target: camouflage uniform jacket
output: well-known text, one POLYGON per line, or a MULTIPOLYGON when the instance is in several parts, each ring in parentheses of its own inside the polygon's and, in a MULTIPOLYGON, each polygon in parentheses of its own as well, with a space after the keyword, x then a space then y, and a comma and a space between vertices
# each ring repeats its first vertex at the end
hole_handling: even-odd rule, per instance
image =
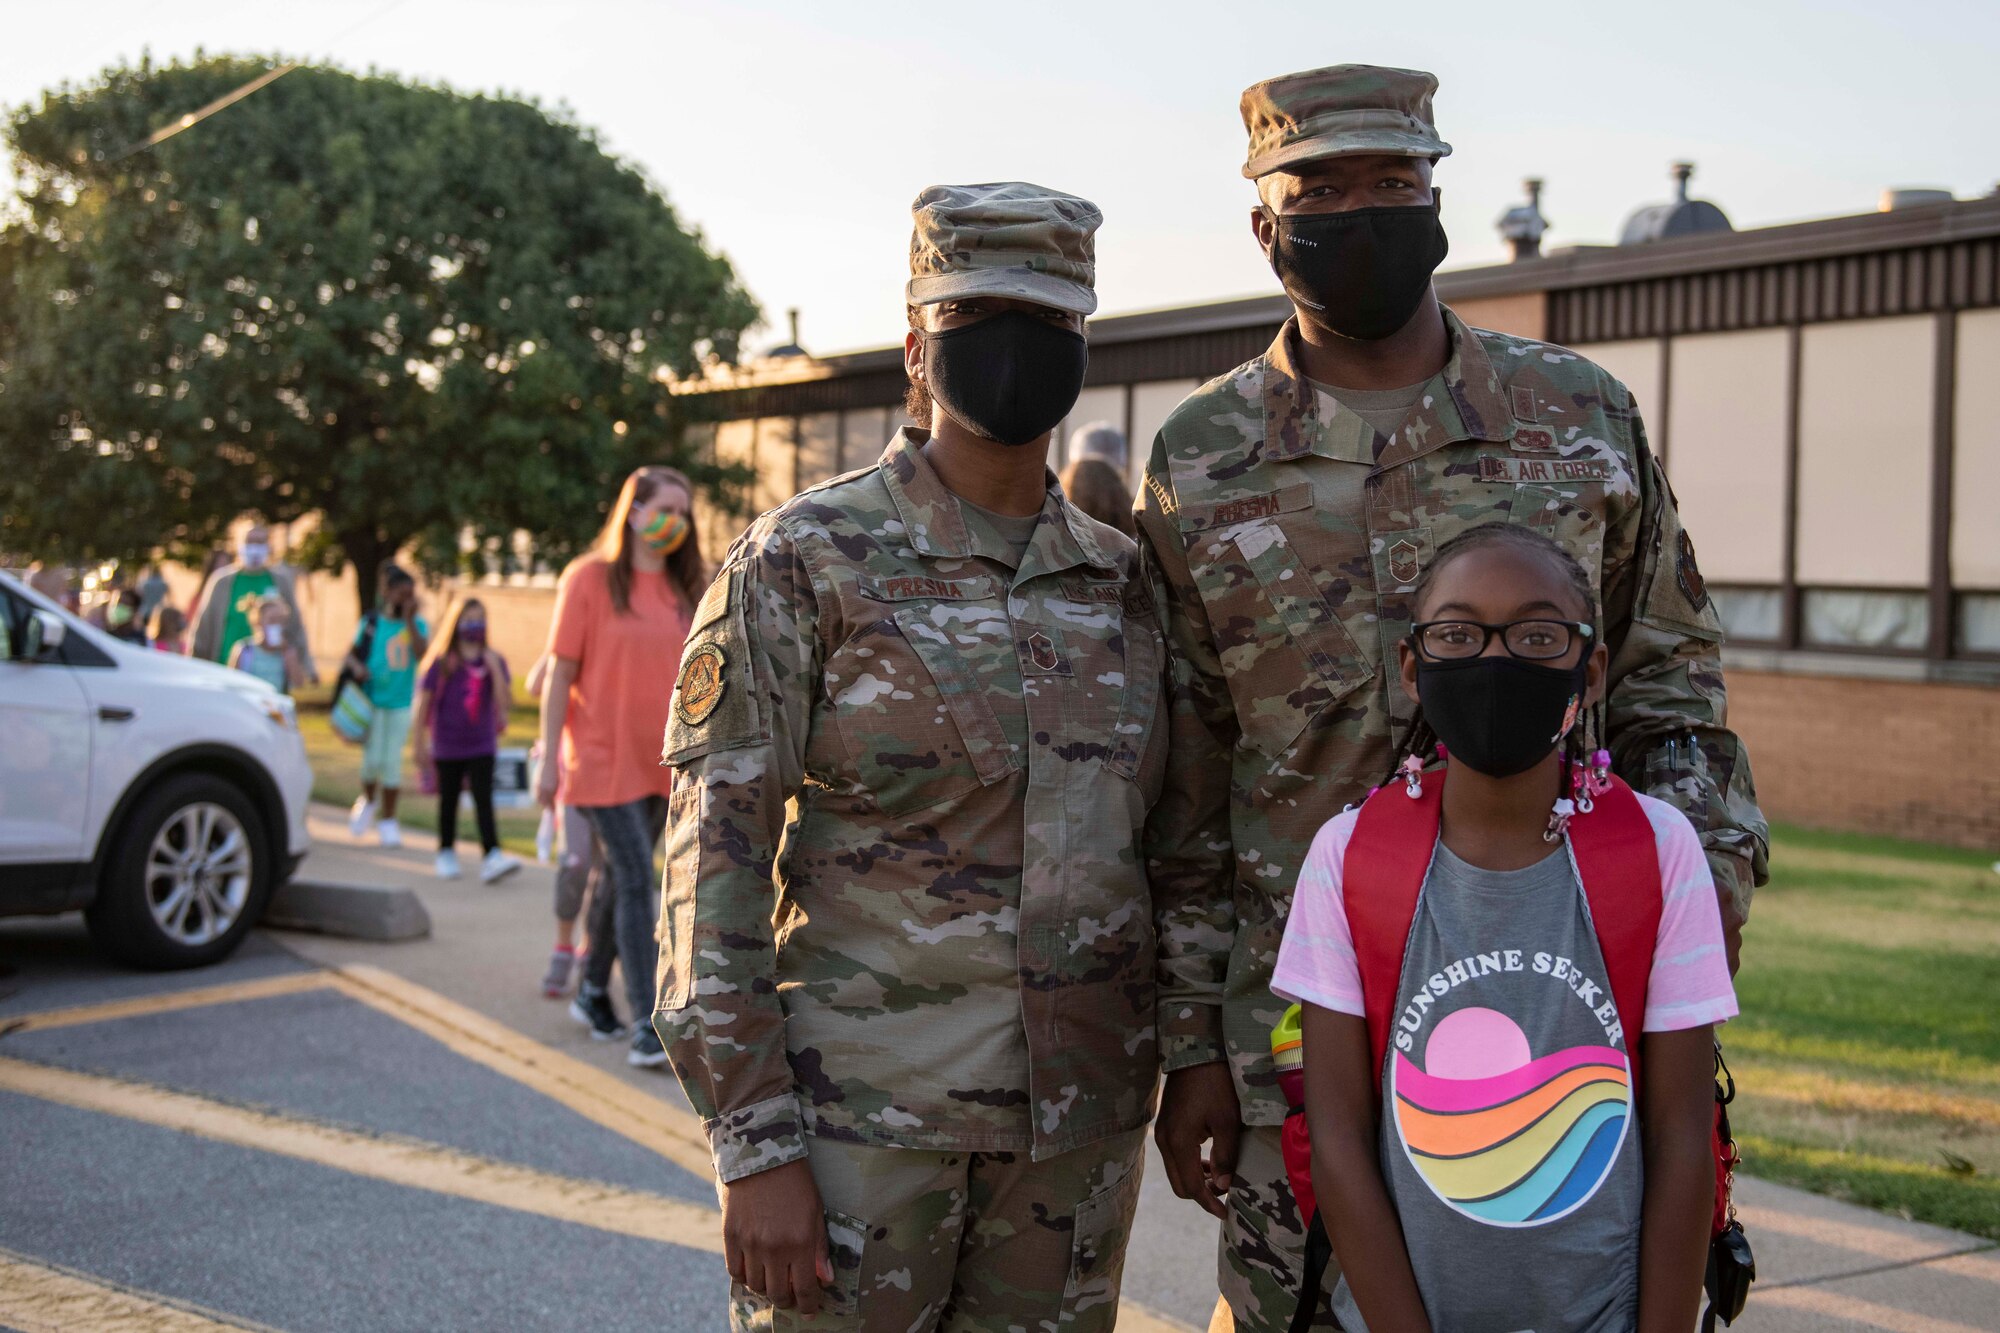
POLYGON ((1461 531, 1493 520, 1534 525, 1569 548, 1597 585, 1610 661, 1604 731, 1621 777, 1682 809, 1701 833, 1719 880, 1744 904, 1764 862, 1766 834, 1741 743, 1726 728, 1719 627, 1669 490, 1626 387, 1573 351, 1467 326, 1446 312, 1454 353, 1398 428, 1386 438, 1295 370, 1295 325, 1289 321, 1268 353, 1197 389, 1166 421, 1155 440, 1139 502, 1142 536, 1169 581, 1168 642, 1206 727, 1191 743, 1207 754, 1174 759, 1212 777, 1191 818, 1232 845, 1236 873, 1183 900, 1160 902, 1162 1043, 1167 1069, 1229 1058, 1249 1125, 1283 1123, 1270 1066, 1267 1035, 1281 1012, 1268 986, 1299 866, 1320 824, 1384 779, 1413 709, 1396 685, 1395 643, 1410 626, 1413 583, 1435 550, 1461 531))
POLYGON ((964 1150, 1031 1150, 1037 1160, 1141 1125, 1151 1113, 1157 1074, 1154 931, 1140 834, 1165 780, 1167 696, 1158 586, 1146 583, 1134 542, 1072 508, 1053 481, 1025 554, 983 540, 921 453, 925 432, 903 430, 875 465, 810 489, 758 520, 734 546, 694 618, 668 727, 666 758, 677 770, 666 835, 657 1026, 692 1105, 707 1119, 719 1177, 727 1180, 804 1156, 803 1132, 858 1143, 964 1150))

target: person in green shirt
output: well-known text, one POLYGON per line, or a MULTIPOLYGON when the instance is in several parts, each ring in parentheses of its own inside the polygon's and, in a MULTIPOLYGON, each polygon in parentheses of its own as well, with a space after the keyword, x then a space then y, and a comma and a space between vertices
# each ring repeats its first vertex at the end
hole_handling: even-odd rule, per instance
POLYGON ((365 739, 361 770, 362 792, 350 810, 350 833, 358 839, 374 828, 383 847, 400 847, 401 837, 396 814, 401 782, 403 750, 409 734, 418 663, 428 649, 428 625, 417 613, 417 589, 411 573, 392 563, 383 567, 377 608, 361 621, 346 661, 347 672, 360 683, 374 709, 365 739))
POLYGON ((284 602, 289 623, 288 640, 296 650, 308 684, 319 680, 296 599, 297 571, 285 564, 271 562, 270 530, 261 525, 248 529, 238 547, 238 559, 215 570, 205 584, 194 611, 191 656, 228 665, 238 644, 254 637, 253 612, 266 595, 275 594, 284 602))

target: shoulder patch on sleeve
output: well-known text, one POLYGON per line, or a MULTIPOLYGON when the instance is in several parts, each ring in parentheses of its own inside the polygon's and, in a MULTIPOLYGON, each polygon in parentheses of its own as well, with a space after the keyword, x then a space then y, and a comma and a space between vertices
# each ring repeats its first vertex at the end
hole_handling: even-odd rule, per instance
POLYGON ((1656 550, 1651 553, 1652 568, 1638 611, 1640 620, 1709 641, 1720 641, 1724 634, 1712 598, 1698 566, 1692 537, 1675 521, 1661 534, 1656 550))
POLYGON ((755 691, 749 640, 740 599, 747 587, 734 564, 717 575, 702 599, 676 675, 666 730, 663 761, 673 766, 709 753, 739 748, 769 737, 769 731, 755 691))
POLYGON ((699 646, 685 656, 674 692, 674 708, 681 721, 690 726, 701 726, 720 704, 727 689, 726 671, 727 660, 722 648, 712 642, 699 646))

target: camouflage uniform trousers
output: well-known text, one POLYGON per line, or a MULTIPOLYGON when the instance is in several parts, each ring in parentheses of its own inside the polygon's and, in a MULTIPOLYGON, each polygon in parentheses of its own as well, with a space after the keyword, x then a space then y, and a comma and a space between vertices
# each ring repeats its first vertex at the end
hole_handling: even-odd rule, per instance
POLYGON ((890 1333, 936 1329, 947 1333, 1109 1333, 1115 1322, 1124 1257, 1141 1181, 1145 1130, 1123 1132, 1035 1163, 1026 1152, 939 1151, 850 1144, 809 1135, 807 1150, 826 1216, 834 1280, 817 1317, 776 1309, 740 1285, 731 1285, 732 1330, 862 1330, 890 1333))
MULTIPOLYGON (((1235 1328, 1243 1333, 1283 1333, 1289 1326, 1297 1307, 1308 1220, 1300 1216, 1284 1167, 1278 1127, 1243 1126, 1230 1201, 1222 1230, 1218 1278, 1222 1296, 1231 1309, 1235 1328)), ((1339 1326, 1330 1312, 1330 1301, 1339 1277, 1338 1261, 1330 1261, 1321 1283, 1320 1313, 1311 1326, 1336 1330, 1339 1326)))

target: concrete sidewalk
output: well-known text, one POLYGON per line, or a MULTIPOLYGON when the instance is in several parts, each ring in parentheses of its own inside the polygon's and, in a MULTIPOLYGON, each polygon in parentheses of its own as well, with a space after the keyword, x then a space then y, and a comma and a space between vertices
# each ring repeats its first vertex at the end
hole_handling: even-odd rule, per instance
MULTIPOLYGON (((1748 1311, 1735 1327, 1757 1333, 1805 1333, 1892 1330, 1896 1333, 2000 1333, 2000 1247, 1977 1237, 1906 1221, 1753 1178, 1739 1181, 1738 1207, 1754 1246, 1760 1270, 1748 1311)), ((315 806, 311 821, 314 844, 304 874, 336 881, 411 887, 419 893, 432 918, 430 937, 387 945, 286 932, 285 945, 305 958, 330 965, 363 962, 397 973, 549 1045, 568 1051, 678 1106, 686 1106, 672 1078, 626 1067, 623 1043, 595 1043, 567 1016, 567 1005, 542 999, 538 987, 553 938, 553 874, 534 864, 494 886, 483 886, 473 877, 444 883, 431 876, 434 845, 414 837, 397 852, 357 843, 347 833, 343 811, 315 806)), ((1216 1224, 1193 1206, 1170 1196, 1152 1153, 1126 1271, 1124 1296, 1189 1328, 1205 1328, 1215 1301, 1216 1224)))

